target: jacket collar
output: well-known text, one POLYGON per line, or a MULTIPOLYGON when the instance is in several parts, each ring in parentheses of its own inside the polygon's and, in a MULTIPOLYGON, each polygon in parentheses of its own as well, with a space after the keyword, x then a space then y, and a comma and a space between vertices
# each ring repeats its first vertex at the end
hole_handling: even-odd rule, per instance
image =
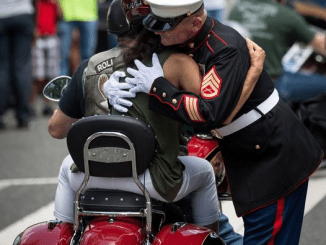
POLYGON ((210 36, 210 32, 214 25, 214 20, 209 17, 208 16, 205 22, 202 27, 193 38, 189 40, 185 43, 181 45, 179 45, 179 50, 182 52, 190 54, 193 53, 199 48, 203 45, 210 36))

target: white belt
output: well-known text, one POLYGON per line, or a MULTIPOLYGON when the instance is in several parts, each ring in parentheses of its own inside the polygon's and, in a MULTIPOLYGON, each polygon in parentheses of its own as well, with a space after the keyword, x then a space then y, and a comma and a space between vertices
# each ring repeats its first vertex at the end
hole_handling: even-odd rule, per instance
POLYGON ((220 139, 221 139, 225 136, 232 134, 242 129, 251 124, 263 116, 258 112, 259 111, 263 114, 265 114, 269 112, 278 102, 279 101, 279 97, 278 93, 276 89, 274 89, 273 93, 263 102, 260 104, 254 109, 236 119, 236 120, 225 126, 221 128, 211 130, 212 135, 220 139), (258 109, 258 111, 257 112, 256 108, 258 109))

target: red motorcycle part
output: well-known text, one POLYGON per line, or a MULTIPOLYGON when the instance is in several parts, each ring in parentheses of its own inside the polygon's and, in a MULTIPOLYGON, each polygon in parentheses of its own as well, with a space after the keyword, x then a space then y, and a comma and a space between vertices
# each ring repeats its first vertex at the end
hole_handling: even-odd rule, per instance
MULTIPOLYGON (((196 135, 194 135, 189 141, 187 145, 188 151, 188 155, 203 158, 209 161, 213 158, 213 155, 215 155, 219 146, 218 142, 216 138, 201 138, 196 135)), ((221 182, 217 187, 217 190, 219 194, 219 196, 222 200, 222 198, 229 199, 230 195, 229 182, 226 176, 224 178, 224 174, 223 173, 223 178, 221 182)), ((220 176, 218 173, 216 176, 218 181, 220 176)))
POLYGON ((71 223, 64 223, 56 224, 52 226, 47 222, 42 222, 29 227, 23 233, 20 240, 20 245, 69 245, 72 237, 74 233, 73 226, 71 223))
POLYGON ((194 135, 189 141, 187 145, 188 151, 188 155, 191 156, 195 156, 206 159, 213 151, 219 147, 219 145, 217 139, 213 138, 207 139, 202 139, 200 138, 196 135, 194 135))
POLYGON ((212 231, 206 228, 192 224, 181 223, 180 227, 178 227, 178 223, 176 224, 170 224, 163 227, 160 232, 156 235, 152 245, 202 245, 206 239, 212 232, 212 231))
POLYGON ((145 234, 142 234, 142 229, 145 225, 145 223, 142 224, 141 220, 137 219, 126 218, 116 219, 110 223, 110 219, 104 219, 99 218, 92 221, 86 228, 84 232, 81 240, 80 245, 128 245, 126 244, 140 245, 145 238, 145 234))

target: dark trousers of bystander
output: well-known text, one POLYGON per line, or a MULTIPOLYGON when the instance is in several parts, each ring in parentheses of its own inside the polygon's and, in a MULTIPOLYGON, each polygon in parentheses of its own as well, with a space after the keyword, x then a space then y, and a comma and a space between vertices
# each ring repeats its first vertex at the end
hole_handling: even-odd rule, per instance
POLYGON ((28 109, 31 84, 31 49, 33 37, 33 31, 34 25, 32 20, 32 16, 28 14, 24 14, 0 19, 0 78, 1 76, 0 85, 0 119, 1 121, 11 96, 11 91, 14 92, 16 104, 16 115, 18 126, 22 127, 27 126, 28 120, 28 109))

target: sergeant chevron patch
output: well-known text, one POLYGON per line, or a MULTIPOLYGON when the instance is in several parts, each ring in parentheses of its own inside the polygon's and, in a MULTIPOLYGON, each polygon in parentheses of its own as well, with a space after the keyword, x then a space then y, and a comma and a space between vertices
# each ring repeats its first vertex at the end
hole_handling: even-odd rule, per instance
POLYGON ((213 66, 208 73, 204 76, 201 86, 201 96, 206 99, 212 99, 218 96, 219 95, 221 86, 222 80, 218 75, 215 69, 215 66, 213 66))
POLYGON ((204 122, 204 120, 201 115, 199 110, 198 103, 198 98, 185 95, 185 109, 191 121, 196 122, 204 122))

